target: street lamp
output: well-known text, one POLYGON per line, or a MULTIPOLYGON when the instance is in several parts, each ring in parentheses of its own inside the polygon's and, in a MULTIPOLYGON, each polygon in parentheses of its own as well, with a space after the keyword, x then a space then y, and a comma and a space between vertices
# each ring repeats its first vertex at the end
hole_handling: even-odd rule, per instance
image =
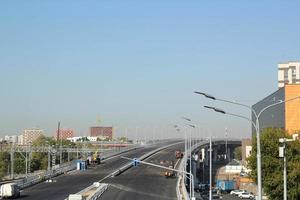
MULTIPOLYGON (((189 140, 189 155, 190 159, 189 162, 189 170, 191 174, 192 172, 191 173, 192 166, 191 168, 192 161, 191 163, 192 156, 192 152, 191 154, 192 150, 191 151, 192 144, 191 133, 190 131, 189 140)), ((190 189, 190 195, 193 191, 192 190, 192 182, 191 180, 189 181, 190 185, 189 183, 190 187, 189 187, 190 189)), ((193 121, 189 118, 183 117, 181 118, 184 119, 184 120, 189 122, 193 121)), ((189 126, 190 127, 195 128, 195 126, 190 124, 185 124, 185 126, 189 126)), ((185 164, 186 166, 186 163, 185 164)))
POLYGON ((214 97, 214 96, 206 94, 206 93, 195 91, 194 93, 205 96, 205 97, 210 99, 228 103, 245 107, 251 110, 251 112, 255 115, 256 119, 256 123, 255 123, 250 119, 246 117, 243 116, 230 113, 227 113, 223 110, 214 107, 208 106, 203 106, 206 108, 211 109, 217 112, 224 114, 226 114, 238 117, 243 118, 251 122, 254 126, 256 131, 257 147, 257 167, 258 191, 258 200, 262 200, 262 184, 261 165, 261 156, 260 137, 260 129, 259 118, 263 112, 272 107, 300 98, 300 96, 295 97, 284 101, 280 100, 280 101, 267 106, 263 108, 257 113, 251 106, 237 102, 222 99, 214 97))
MULTIPOLYGON (((187 157, 188 153, 187 155, 188 144, 186 130, 184 130, 185 142, 184 164, 183 175, 184 173, 187 179, 188 177, 190 181, 189 182, 190 194, 190 198, 194 199, 194 189, 191 188, 195 186, 194 185, 192 182, 195 180, 193 180, 193 176, 191 172, 191 157, 190 158, 190 172, 188 173, 186 167, 187 161, 187 157), (187 177, 188 174, 191 176, 187 177)), ((178 125, 174 125, 174 128, 177 130, 175 131, 180 131, 180 129, 178 125)), ((190 120, 187 118, 185 118, 181 117, 184 119, 188 121, 190 120)), ((188 124, 184 124, 185 126, 189 126, 188 124)), ((191 153, 191 146, 189 149, 191 153)), ((189 155, 191 156, 191 154, 189 155)))
POLYGON ((283 157, 284 159, 284 168, 283 172, 284 180, 284 200, 287 200, 287 170, 286 153, 285 154, 286 150, 285 151, 286 147, 286 142, 289 142, 296 141, 297 138, 298 140, 298 134, 294 134, 293 137, 293 139, 283 138, 279 138, 279 142, 283 144, 283 146, 281 147, 279 147, 279 157, 283 157))

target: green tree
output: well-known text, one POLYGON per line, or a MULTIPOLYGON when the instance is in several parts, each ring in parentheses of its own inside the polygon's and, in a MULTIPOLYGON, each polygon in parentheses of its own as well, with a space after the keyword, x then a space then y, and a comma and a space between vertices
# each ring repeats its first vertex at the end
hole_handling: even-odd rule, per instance
POLYGON ((0 152, 0 179, 2 179, 6 174, 7 176, 8 169, 10 158, 10 156, 8 152, 0 152))
POLYGON ((234 158, 238 160, 242 160, 242 147, 238 146, 240 147, 237 147, 235 148, 233 154, 234 152, 234 158))
MULTIPOLYGON (((261 150, 262 172, 262 180, 264 192, 268 195, 270 199, 275 200, 282 200, 283 196, 283 158, 279 158, 279 145, 280 147, 279 139, 284 137, 291 138, 283 129, 267 128, 262 131, 260 136, 261 144, 261 150)), ((300 141, 291 142, 286 145, 287 166, 288 178, 287 176, 288 195, 288 199, 292 200, 296 200, 300 196, 300 192, 298 183, 300 183, 300 141)), ((256 151, 257 153, 256 137, 254 137, 252 141, 253 141, 253 147, 251 156, 248 159, 248 166, 251 170, 251 177, 257 181, 257 174, 256 151)))

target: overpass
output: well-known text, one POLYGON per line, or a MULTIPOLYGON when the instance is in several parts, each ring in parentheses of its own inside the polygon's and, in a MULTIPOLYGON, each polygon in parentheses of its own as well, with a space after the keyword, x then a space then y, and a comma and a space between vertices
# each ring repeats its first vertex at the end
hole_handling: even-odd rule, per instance
MULTIPOLYGON (((178 184, 179 179, 175 178, 168 179, 163 176, 164 170, 144 165, 134 167, 115 177, 107 177, 107 175, 129 163, 127 160, 121 159, 117 156, 109 159, 104 162, 101 165, 83 172, 79 172, 75 171, 71 173, 56 177, 53 183, 48 183, 44 182, 25 189, 22 193, 21 199, 50 199, 66 199, 69 194, 74 194, 91 185, 93 182, 108 183, 109 187, 102 195, 99 199, 181 199, 183 198, 188 199, 187 194, 188 189, 185 187, 178 188, 178 187, 188 185, 185 179, 180 179, 184 184, 178 184), (178 194, 178 190, 179 190, 186 194, 178 194)), ((169 147, 158 152, 145 160, 148 162, 163 165, 171 161, 176 162, 174 154, 174 150, 184 150, 184 144, 180 143, 169 147)), ((228 149, 228 158, 233 158, 233 148, 241 145, 241 141, 235 140, 226 140, 226 141, 222 139, 213 141, 213 148, 215 151, 213 158, 215 163, 222 162, 222 154, 224 157, 224 149, 227 142, 228 149)), ((123 154, 123 156, 134 158, 139 157, 153 150, 176 142, 172 141, 170 141, 151 145, 147 145, 143 147, 123 154)), ((193 153, 200 153, 202 148, 207 152, 209 143, 208 141, 201 141, 193 146, 193 153)), ((199 174, 199 170, 201 171, 201 167, 191 171, 195 173, 195 184, 204 179, 199 174)), ((182 160, 177 162, 176 167, 180 169, 182 160)), ((208 174, 208 167, 202 169, 205 174, 208 174)), ((209 156, 205 156, 207 160, 209 156)))

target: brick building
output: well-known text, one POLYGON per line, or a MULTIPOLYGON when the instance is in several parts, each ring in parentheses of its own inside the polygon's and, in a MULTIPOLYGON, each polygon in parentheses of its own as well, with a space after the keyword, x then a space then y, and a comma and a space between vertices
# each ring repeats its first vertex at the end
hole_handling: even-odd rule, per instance
POLYGON ((22 135, 22 145, 28 145, 30 143, 34 142, 36 139, 44 134, 44 131, 40 129, 28 129, 24 130, 24 131, 22 135))
POLYGON ((90 136, 94 137, 101 136, 108 138, 110 140, 112 140, 113 136, 113 127, 90 127, 90 136))
POLYGON ((59 129, 59 131, 57 130, 54 136, 56 140, 62 140, 60 139, 65 140, 67 140, 65 139, 74 137, 74 130, 72 129, 59 129))

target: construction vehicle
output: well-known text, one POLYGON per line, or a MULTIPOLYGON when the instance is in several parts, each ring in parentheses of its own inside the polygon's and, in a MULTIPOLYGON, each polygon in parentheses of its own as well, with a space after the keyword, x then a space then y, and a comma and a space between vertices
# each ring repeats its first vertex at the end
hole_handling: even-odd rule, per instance
POLYGON ((95 165, 99 165, 101 162, 100 153, 98 153, 98 150, 92 155, 91 164, 95 165))
POLYGON ((179 150, 177 150, 176 152, 175 150, 175 155, 176 159, 180 159, 183 158, 183 152, 179 150))
MULTIPOLYGON (((171 170, 166 170, 164 174, 166 178, 171 178, 176 176, 176 175, 175 171, 171 170)), ((172 161, 171 164, 169 167, 170 169, 174 169, 174 164, 172 161)))

